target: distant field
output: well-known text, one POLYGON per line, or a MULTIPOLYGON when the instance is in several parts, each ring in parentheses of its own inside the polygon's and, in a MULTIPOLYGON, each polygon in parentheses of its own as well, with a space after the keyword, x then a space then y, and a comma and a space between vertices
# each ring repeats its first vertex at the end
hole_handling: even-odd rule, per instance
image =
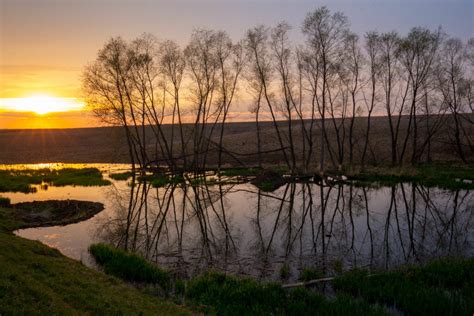
MULTIPOLYGON (((6 164, 17 163, 42 163, 53 162, 76 163, 123 163, 128 162, 127 148, 123 131, 121 127, 104 127, 102 128, 68 129, 36 130, 0 130, 0 163, 6 164)), ((240 162, 249 165, 255 165, 257 161, 257 155, 251 155, 257 151, 256 125, 252 122, 245 123, 229 123, 225 125, 225 147, 231 154, 224 155, 225 163, 229 166, 239 166, 240 162)), ((390 156, 390 135, 386 117, 377 117, 372 119, 371 140, 368 157, 370 164, 379 164, 389 162, 390 156)), ((432 159, 440 161, 458 160, 450 136, 449 126, 444 125, 432 139, 431 153, 432 159)), ((270 151, 280 148, 271 121, 261 123, 263 151, 270 151)), ((364 138, 366 118, 357 118, 355 125, 356 147, 355 153, 356 159, 362 151, 364 138)), ((283 163, 281 152, 271 152, 263 155, 264 164, 274 164, 283 163)), ((297 122, 294 126, 294 138, 296 142, 297 153, 301 153, 302 149, 298 141, 301 137, 301 127, 297 122)), ((318 161, 319 147, 319 127, 315 127, 314 164, 318 161)), ((332 122, 328 121, 327 125, 330 144, 336 149, 336 140, 332 122)), ((423 120, 419 125, 420 143, 423 139, 425 124, 423 120)), ((474 126, 467 126, 467 131, 472 143, 474 140, 474 126)), ((216 162, 216 150, 214 149, 208 159, 210 165, 216 162)), ((164 127, 165 134, 170 138, 171 132, 171 124, 164 127)), ((279 124, 287 139, 286 122, 280 122, 279 124)), ((152 154, 156 148, 150 137, 149 150, 152 154)), ((175 149, 178 145, 177 128, 175 134, 175 149)), ((402 127, 406 126, 408 120, 402 119, 402 127)), ((217 141, 217 130, 213 140, 217 141)), ((467 151, 468 155, 472 160, 472 154, 467 151)), ((151 129, 146 132, 151 136, 151 129)))

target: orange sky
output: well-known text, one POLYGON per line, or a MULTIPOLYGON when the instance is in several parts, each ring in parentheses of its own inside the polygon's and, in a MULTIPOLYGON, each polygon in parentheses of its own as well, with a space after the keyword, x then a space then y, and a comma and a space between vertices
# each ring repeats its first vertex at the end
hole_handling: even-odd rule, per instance
MULTIPOLYGON (((90 114, 83 111, 56 112, 39 115, 37 113, 31 112, 31 108, 27 108, 25 112, 8 105, 10 104, 18 104, 21 99, 39 95, 60 98, 68 98, 65 100, 73 100, 77 103, 81 102, 80 79, 82 67, 39 66, 33 66, 23 65, 19 66, 7 65, 0 65, 0 129, 24 129, 47 128, 74 128, 95 126, 99 125, 90 114)), ((36 104, 38 112, 45 111, 45 107, 55 108, 53 104, 48 105, 47 101, 42 104, 36 104)))
MULTIPOLYGON (((377 1, 359 0, 318 1, 310 0, 253 0, 249 1, 227 0, 69 0, 0 0, 0 129, 11 128, 70 128, 98 126, 98 122, 86 111, 72 111, 39 115, 4 106, 6 99, 31 97, 38 95, 81 100, 80 82, 82 70, 87 63, 93 61, 99 49, 108 38, 119 35, 128 39, 136 37, 145 32, 154 33, 159 39, 173 39, 184 46, 194 28, 199 27, 226 30, 234 40, 242 38, 248 28, 258 24, 272 25, 284 19, 294 26, 294 41, 301 40, 299 28, 306 13, 322 5, 327 5, 331 11, 342 11, 350 18, 352 30, 361 35, 370 30, 407 32, 413 25, 435 28, 441 25, 447 33, 465 39, 473 35, 473 3, 469 0, 381 0, 377 1)), ((246 112, 249 108, 242 106, 237 111, 246 112)), ((246 116, 242 114, 242 120, 248 120, 246 116)), ((47 105, 41 104, 42 110, 47 105)))
POLYGON ((13 111, 6 112, 0 110, 0 123, 2 129, 18 129, 61 128, 76 128, 100 126, 100 123, 89 113, 82 111, 58 112, 42 115, 37 115, 36 113, 26 112, 11 112, 13 111))

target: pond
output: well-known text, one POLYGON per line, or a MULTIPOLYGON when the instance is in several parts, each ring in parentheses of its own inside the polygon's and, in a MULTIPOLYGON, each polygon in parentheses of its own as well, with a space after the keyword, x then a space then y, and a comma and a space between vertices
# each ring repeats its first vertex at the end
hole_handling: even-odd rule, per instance
MULTIPOLYGON (((359 187, 350 183, 324 186, 313 183, 289 183, 269 194, 248 183, 220 185, 199 185, 171 184, 164 187, 156 188, 147 183, 134 183, 112 180, 112 185, 104 187, 48 187, 31 194, 9 193, 3 195, 11 199, 13 203, 38 200, 63 199, 85 200, 104 203, 105 210, 89 220, 71 225, 20 230, 15 233, 25 238, 38 240, 87 265, 95 266, 87 250, 92 243, 103 242, 136 252, 183 277, 191 277, 204 270, 213 269, 240 275, 249 275, 262 280, 278 280, 284 275, 289 280, 297 279, 301 270, 308 267, 320 269, 325 272, 356 267, 366 267, 388 269, 407 263, 421 263, 437 257, 472 257, 474 253, 474 192, 465 190, 451 191, 405 183, 390 187, 359 187)), ((123 165, 100 165, 105 174, 126 169, 123 165)))

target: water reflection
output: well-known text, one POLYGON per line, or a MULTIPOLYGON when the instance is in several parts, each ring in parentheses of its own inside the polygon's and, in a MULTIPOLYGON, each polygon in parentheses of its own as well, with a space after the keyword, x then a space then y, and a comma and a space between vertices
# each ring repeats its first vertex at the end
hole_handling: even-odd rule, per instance
POLYGON ((154 188, 149 183, 134 183, 130 187, 110 189, 108 199, 113 202, 108 211, 108 216, 102 216, 98 222, 95 239, 113 244, 118 247, 138 252, 149 259, 171 269, 183 277, 189 277, 209 268, 242 275, 251 275, 260 279, 277 279, 281 268, 285 263, 290 267, 292 279, 298 278, 298 270, 307 267, 317 267, 328 272, 333 269, 355 267, 369 267, 388 268, 405 263, 418 263, 432 258, 448 256, 473 256, 473 193, 468 191, 449 191, 423 187, 413 184, 401 184, 392 188, 363 188, 350 185, 322 186, 306 183, 290 183, 272 193, 265 193, 248 184, 228 185, 204 185, 194 186, 183 184, 154 188))

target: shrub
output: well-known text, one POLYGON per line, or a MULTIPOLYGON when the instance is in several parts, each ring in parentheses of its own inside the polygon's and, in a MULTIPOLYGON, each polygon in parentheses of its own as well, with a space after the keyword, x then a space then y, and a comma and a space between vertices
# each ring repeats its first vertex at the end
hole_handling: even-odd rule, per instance
POLYGON ((94 244, 88 249, 99 265, 103 267, 105 273, 115 276, 128 281, 133 282, 155 285, 159 285, 167 294, 171 287, 171 279, 168 272, 158 267, 139 256, 113 247, 105 244, 94 244))

